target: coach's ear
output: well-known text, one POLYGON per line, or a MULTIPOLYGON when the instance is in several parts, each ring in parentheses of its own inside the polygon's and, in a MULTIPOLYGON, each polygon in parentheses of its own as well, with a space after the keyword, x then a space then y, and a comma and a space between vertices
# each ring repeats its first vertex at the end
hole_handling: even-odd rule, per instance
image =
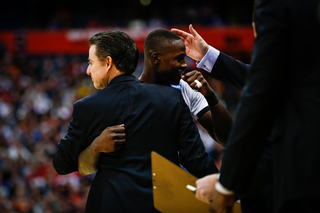
POLYGON ((153 52, 151 55, 151 59, 153 64, 159 65, 161 61, 161 57, 159 53, 157 52, 153 52))
POLYGON ((113 59, 109 56, 107 56, 104 62, 104 65, 106 73, 111 69, 114 64, 113 63, 113 59))

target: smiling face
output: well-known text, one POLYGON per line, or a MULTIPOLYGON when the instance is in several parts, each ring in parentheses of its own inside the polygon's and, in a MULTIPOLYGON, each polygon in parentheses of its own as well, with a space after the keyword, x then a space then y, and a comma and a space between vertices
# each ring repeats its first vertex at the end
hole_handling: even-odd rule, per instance
POLYGON ((159 53, 160 61, 157 71, 157 74, 163 84, 168 85, 178 85, 181 78, 181 75, 183 71, 187 68, 187 63, 186 65, 185 58, 186 54, 184 42, 181 40, 173 40, 169 45, 165 45, 162 49, 161 53, 159 53))
POLYGON ((100 90, 104 88, 108 85, 107 82, 107 68, 105 65, 105 63, 100 62, 96 54, 96 45, 91 45, 89 51, 89 56, 88 61, 89 65, 87 69, 87 74, 91 76, 95 88, 100 90))

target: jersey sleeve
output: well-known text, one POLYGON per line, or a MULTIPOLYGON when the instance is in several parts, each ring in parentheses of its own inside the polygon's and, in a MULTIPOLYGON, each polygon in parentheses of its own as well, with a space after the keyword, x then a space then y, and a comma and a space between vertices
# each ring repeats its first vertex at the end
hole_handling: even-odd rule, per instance
POLYGON ((183 98, 189 109, 193 118, 197 120, 200 117, 208 111, 210 110, 208 103, 203 95, 199 92, 194 91, 188 84, 188 83, 182 80, 180 80, 181 90, 183 98))

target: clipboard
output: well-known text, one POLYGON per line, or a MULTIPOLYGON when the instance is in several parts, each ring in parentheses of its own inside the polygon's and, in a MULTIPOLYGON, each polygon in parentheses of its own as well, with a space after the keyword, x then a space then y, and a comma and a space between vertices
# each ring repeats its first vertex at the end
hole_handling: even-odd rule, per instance
MULTIPOLYGON (((171 162, 157 153, 153 151, 151 153, 152 170, 153 190, 153 195, 154 207, 158 210, 164 213, 180 212, 187 213, 195 213, 199 212, 204 213, 209 213, 209 204, 204 203, 196 198, 194 193, 185 187, 188 185, 195 186, 197 178, 171 162)), ((240 203, 235 203, 233 210, 234 213, 241 213, 240 203)))

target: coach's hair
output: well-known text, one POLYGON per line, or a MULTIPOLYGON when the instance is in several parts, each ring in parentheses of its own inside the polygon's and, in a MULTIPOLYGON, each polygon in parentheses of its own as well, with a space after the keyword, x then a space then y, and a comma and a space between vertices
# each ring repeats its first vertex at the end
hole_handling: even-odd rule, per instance
POLYGON ((96 50, 95 54, 96 54, 100 62, 104 62, 108 55, 111 57, 117 69, 128 74, 132 74, 136 69, 139 57, 139 51, 135 42, 130 36, 123 32, 115 30, 107 31, 96 34, 90 38, 88 42, 90 46, 92 45, 96 45, 96 50))
MULTIPOLYGON (((181 39, 178 35, 174 33, 169 30, 163 29, 157 29, 149 33, 145 40, 144 46, 144 50, 147 51, 148 51, 151 49, 157 49, 158 46, 164 47, 168 44, 169 44, 173 41, 177 40, 181 40, 181 39)), ((146 52, 145 53, 146 55, 146 52)))

